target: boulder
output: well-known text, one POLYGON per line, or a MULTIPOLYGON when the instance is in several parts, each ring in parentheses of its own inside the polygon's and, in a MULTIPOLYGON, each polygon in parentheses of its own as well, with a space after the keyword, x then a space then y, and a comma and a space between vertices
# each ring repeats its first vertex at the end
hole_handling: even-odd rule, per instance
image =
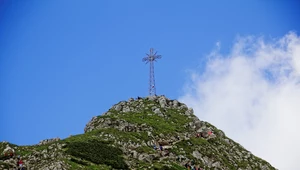
POLYGON ((179 102, 176 100, 174 100, 173 103, 173 107, 178 107, 179 102))
POLYGON ((185 113, 185 115, 189 116, 193 115, 194 112, 192 108, 189 108, 185 113))
POLYGON ((193 151, 192 155, 197 159, 201 159, 202 155, 202 154, 198 152, 200 151, 195 150, 197 151, 193 151))
POLYGON ((167 105, 166 98, 163 96, 162 96, 158 98, 159 103, 161 108, 165 108, 167 105))
POLYGON ((113 108, 117 111, 121 111, 122 110, 122 106, 118 104, 113 108))

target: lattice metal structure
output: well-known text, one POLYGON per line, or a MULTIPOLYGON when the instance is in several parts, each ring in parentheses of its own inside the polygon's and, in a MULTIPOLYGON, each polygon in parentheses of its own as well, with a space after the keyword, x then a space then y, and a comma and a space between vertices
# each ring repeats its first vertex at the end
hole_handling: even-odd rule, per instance
POLYGON ((147 57, 145 57, 141 60, 147 64, 148 63, 150 63, 150 71, 149 88, 149 95, 151 96, 156 95, 155 76, 154 78, 154 61, 158 60, 156 59, 161 59, 162 57, 161 55, 157 55, 157 52, 154 53, 154 49, 152 48, 150 48, 150 53, 145 55, 147 55, 147 57))

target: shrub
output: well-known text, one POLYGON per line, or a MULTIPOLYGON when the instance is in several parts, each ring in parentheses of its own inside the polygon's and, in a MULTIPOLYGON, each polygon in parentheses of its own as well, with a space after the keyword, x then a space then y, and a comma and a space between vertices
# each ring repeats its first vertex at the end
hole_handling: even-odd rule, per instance
POLYGON ((88 165, 88 163, 84 161, 72 158, 71 157, 71 161, 76 163, 79 164, 86 166, 88 165))
POLYGON ((104 164, 112 166, 113 168, 120 169, 128 169, 127 165, 124 161, 122 155, 123 155, 122 151, 118 148, 111 146, 107 143, 106 142, 93 139, 94 140, 82 141, 78 141, 70 143, 69 142, 67 148, 67 153, 75 157, 81 158, 88 161, 92 162, 96 164, 104 164))

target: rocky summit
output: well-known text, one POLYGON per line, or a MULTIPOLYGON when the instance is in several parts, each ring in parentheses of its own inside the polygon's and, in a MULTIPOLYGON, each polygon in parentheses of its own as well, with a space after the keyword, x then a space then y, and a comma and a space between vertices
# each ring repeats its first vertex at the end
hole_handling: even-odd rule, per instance
POLYGON ((19 146, 6 142, 0 143, 0 169, 12 169, 16 167, 18 159, 23 159, 24 169, 41 170, 79 169, 94 170, 126 169, 137 170, 144 169, 169 170, 200 169, 241 170, 245 169, 249 170, 256 169, 263 170, 276 169, 263 159, 257 157, 237 143, 226 136, 224 132, 207 122, 199 120, 195 115, 193 109, 176 100, 171 100, 163 96, 151 96, 144 98, 139 97, 135 99, 131 98, 127 101, 122 101, 116 104, 106 112, 99 116, 93 117, 84 129, 84 134, 76 135, 62 140, 58 138, 43 140, 38 145, 26 146, 19 146))

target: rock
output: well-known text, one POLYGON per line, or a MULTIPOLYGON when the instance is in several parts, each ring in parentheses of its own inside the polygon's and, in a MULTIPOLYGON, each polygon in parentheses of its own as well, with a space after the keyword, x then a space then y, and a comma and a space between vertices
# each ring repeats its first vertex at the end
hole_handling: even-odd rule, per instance
POLYGON ((163 96, 162 96, 158 98, 159 103, 161 108, 165 108, 167 104, 166 102, 166 98, 163 96))
POLYGON ((206 155, 203 159, 205 163, 206 163, 208 167, 212 167, 212 162, 206 155))
POLYGON ((115 107, 116 112, 117 111, 121 111, 122 110, 122 106, 119 104, 118 103, 115 107))
POLYGON ((134 98, 130 98, 129 97, 128 102, 133 102, 134 100, 134 98))
POLYGON ((199 120, 198 122, 194 122, 194 123, 193 127, 194 125, 196 130, 197 129, 201 128, 201 122, 199 120))
POLYGON ((152 108, 151 106, 151 110, 154 112, 158 107, 157 106, 153 106, 152 108))
POLYGON ((157 98, 157 96, 148 96, 147 99, 151 101, 155 101, 157 98))
POLYGON ((189 108, 185 113, 185 115, 190 116, 194 113, 193 109, 191 108, 189 108))
POLYGON ((219 130, 217 134, 219 137, 224 137, 225 135, 225 133, 223 131, 219 130))
POLYGON ((51 146, 48 146, 49 151, 50 150, 53 149, 53 146, 49 145, 51 146))
POLYGON ((157 142, 160 144, 158 145, 165 146, 171 144, 167 141, 165 140, 161 140, 157 142))
POLYGON ((202 156, 201 153, 200 153, 197 151, 193 151, 192 155, 197 159, 201 159, 202 156))
POLYGON ((56 142, 60 140, 61 139, 57 137, 57 138, 46 139, 41 141, 40 141, 38 145, 44 145, 49 143, 56 142))
POLYGON ((172 149, 174 147, 171 145, 167 145, 163 146, 163 149, 172 149))
POLYGON ((132 151, 133 158, 137 159, 138 157, 138 153, 136 151, 132 151))
POLYGON ((47 153, 47 149, 45 149, 40 153, 45 154, 47 153))
POLYGON ((147 162, 151 163, 152 161, 156 156, 155 154, 147 154, 143 153, 138 156, 138 160, 147 162))
POLYGON ((216 168, 220 168, 220 162, 214 162, 211 166, 216 168))
POLYGON ((154 110, 154 113, 158 115, 159 116, 163 117, 164 116, 160 110, 161 109, 157 108, 154 110))
POLYGON ((2 154, 4 155, 6 153, 15 153, 15 150, 12 148, 7 144, 6 143, 6 148, 3 150, 2 154))
POLYGON ((159 135, 160 138, 164 138, 165 137, 161 132, 159 135))
POLYGON ((176 100, 174 100, 173 103, 173 107, 178 107, 179 102, 176 100))
POLYGON ((125 106, 124 108, 123 106, 122 112, 130 112, 131 111, 129 107, 130 106, 125 106))

